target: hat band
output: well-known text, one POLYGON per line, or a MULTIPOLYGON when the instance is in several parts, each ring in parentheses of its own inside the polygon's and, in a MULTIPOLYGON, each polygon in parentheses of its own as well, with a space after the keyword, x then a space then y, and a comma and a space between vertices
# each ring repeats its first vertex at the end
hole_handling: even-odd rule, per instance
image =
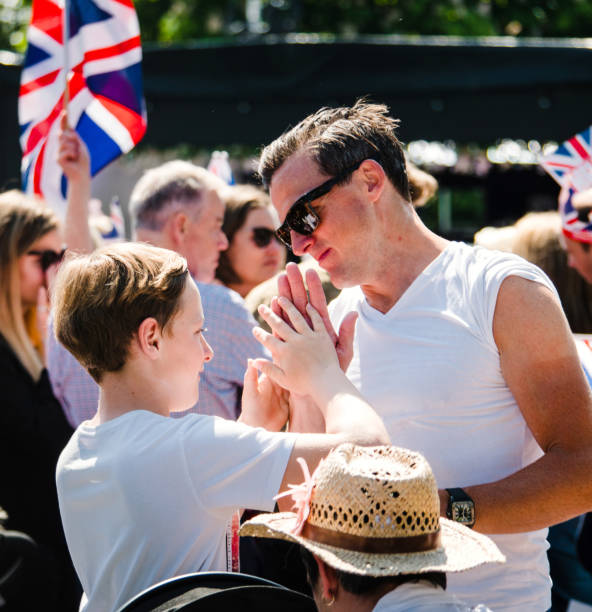
POLYGON ((405 553, 410 553, 434 550, 441 546, 440 530, 431 533, 414 536, 382 538, 369 537, 347 534, 316 526, 305 522, 300 536, 318 543, 358 552, 382 554, 405 553))

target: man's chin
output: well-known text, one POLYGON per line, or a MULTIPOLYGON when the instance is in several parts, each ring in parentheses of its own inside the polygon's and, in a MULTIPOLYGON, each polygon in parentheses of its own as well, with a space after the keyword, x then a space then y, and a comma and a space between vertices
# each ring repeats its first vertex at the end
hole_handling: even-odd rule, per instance
POLYGON ((340 271, 338 269, 328 270, 323 268, 328 275, 329 275, 329 279, 335 288, 341 290, 352 287, 357 286, 359 283, 352 279, 347 276, 347 274, 340 274, 340 271))

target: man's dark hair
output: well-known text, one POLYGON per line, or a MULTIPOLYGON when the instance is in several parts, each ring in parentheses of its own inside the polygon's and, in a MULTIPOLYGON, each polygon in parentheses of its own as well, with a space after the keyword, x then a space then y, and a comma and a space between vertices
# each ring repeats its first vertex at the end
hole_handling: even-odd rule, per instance
MULTIPOLYGON (((403 584, 416 582, 422 580, 427 581, 436 587, 446 589, 446 574, 443 572, 430 572, 414 574, 404 574, 392 576, 383 576, 379 577, 349 573, 333 568, 336 574, 340 584, 345 590, 355 595, 369 595, 387 585, 394 589, 403 584)), ((302 560, 307 572, 307 575, 312 588, 314 589, 319 578, 318 566, 311 552, 300 546, 302 560)))
MULTIPOLYGON (((274 174, 291 155, 302 149, 308 150, 319 167, 326 175, 335 176, 342 174, 357 163, 365 159, 373 159, 381 164, 387 176, 404 199, 410 200, 409 188, 403 147, 395 134, 400 122, 389 116, 387 106, 369 103, 362 99, 357 101, 353 107, 323 108, 306 118, 274 141, 263 150, 259 164, 259 173, 265 186, 269 187, 274 174)), ((348 175, 342 183, 348 182, 352 176, 348 175)))

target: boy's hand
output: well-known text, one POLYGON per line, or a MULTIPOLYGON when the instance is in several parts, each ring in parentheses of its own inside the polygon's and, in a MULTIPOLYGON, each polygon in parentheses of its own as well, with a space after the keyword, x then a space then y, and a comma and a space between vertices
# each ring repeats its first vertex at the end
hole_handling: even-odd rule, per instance
POLYGON ((280 431, 287 421, 289 413, 289 392, 274 383, 265 374, 259 375, 251 360, 248 360, 248 366, 245 373, 242 400, 242 410, 238 421, 254 427, 262 427, 270 431, 280 431))
MULTIPOLYGON (((306 286, 300 270, 296 264, 292 262, 287 264, 285 273, 278 276, 278 288, 279 296, 284 297, 291 301, 302 315, 307 318, 306 305, 310 304, 317 310, 334 345, 337 353, 341 369, 345 372, 353 356, 353 341, 357 314, 353 312, 348 313, 342 321, 338 335, 334 329, 330 319, 325 296, 320 278, 316 271, 312 269, 306 270, 306 286), (306 287, 308 286, 308 295, 306 287)), ((282 313, 277 301, 273 299, 271 305, 273 312, 278 316, 282 316, 286 320, 282 313)))
POLYGON ((287 316, 289 324, 263 304, 258 311, 272 329, 273 335, 258 327, 253 330, 254 336, 272 353, 273 363, 263 359, 254 360, 255 366, 275 382, 290 391, 302 395, 311 395, 315 393, 316 388, 324 383, 323 378, 333 370, 339 371, 339 364, 333 343, 326 330, 321 316, 309 303, 305 308, 312 324, 312 328, 292 303, 284 297, 279 297, 278 304, 287 316))

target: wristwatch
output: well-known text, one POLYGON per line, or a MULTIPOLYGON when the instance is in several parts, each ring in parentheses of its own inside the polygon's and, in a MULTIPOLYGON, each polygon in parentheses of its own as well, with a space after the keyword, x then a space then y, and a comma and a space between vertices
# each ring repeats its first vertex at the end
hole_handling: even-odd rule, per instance
POLYGON ((475 522, 475 507, 472 498, 461 488, 451 488, 446 490, 449 495, 449 499, 446 512, 447 518, 471 528, 475 522))

